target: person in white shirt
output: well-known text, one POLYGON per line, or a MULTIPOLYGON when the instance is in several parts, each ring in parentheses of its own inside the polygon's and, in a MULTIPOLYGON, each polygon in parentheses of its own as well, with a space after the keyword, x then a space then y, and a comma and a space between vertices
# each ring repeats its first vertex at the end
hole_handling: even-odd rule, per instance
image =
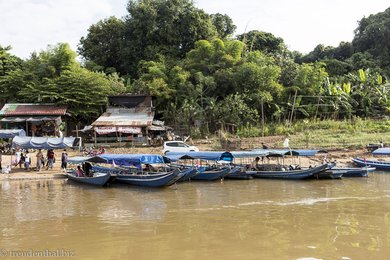
POLYGON ((27 151, 24 157, 25 158, 24 163, 26 171, 30 171, 30 167, 31 159, 28 152, 27 151))

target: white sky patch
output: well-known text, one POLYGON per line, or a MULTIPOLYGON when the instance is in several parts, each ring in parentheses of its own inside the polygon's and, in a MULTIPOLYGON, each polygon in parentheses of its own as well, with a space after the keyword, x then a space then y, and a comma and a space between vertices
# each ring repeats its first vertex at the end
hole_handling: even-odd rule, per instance
POLYGON ((89 27, 98 21, 113 15, 113 9, 108 0, 11 0, 0 0, 0 44, 3 46, 11 45, 13 49, 11 53, 24 58, 30 57, 31 52, 46 49, 47 45, 52 45, 61 42, 68 42, 75 51, 78 43, 82 36, 86 35, 89 27))
MULTIPOLYGON (((337 46, 342 41, 351 41, 359 20, 365 16, 385 11, 390 5, 389 0, 372 0, 368 2, 364 0, 229 0, 194 0, 196 6, 210 14, 215 13, 229 14, 237 28, 236 35, 253 30, 266 31, 284 39, 290 50, 297 50, 304 53, 310 52, 319 44, 337 46)), ((0 0, 0 45, 4 46, 11 45, 13 49, 11 53, 23 58, 28 58, 32 52, 46 49, 48 43, 52 45, 61 42, 68 42, 72 49, 76 51, 80 38, 87 35, 88 28, 100 20, 113 16, 120 18, 127 14, 126 7, 128 0, 0 0)))

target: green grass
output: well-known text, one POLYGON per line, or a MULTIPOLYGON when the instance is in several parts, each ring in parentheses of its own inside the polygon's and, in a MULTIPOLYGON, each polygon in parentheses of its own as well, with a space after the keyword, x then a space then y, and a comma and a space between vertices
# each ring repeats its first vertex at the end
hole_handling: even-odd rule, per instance
POLYGON ((365 120, 356 117, 355 119, 347 121, 333 121, 329 120, 323 121, 301 121, 294 124, 290 129, 291 137, 290 136, 291 142, 294 146, 310 148, 316 147, 329 148, 349 148, 353 147, 358 148, 362 148, 371 143, 379 143, 381 140, 385 143, 390 143, 390 120, 375 120, 371 119, 365 120))
MULTIPOLYGON (((281 124, 266 124, 264 131, 265 136, 285 135, 289 135, 291 147, 337 149, 342 148, 363 148, 370 143, 378 143, 382 140, 386 144, 390 144, 390 120, 384 119, 368 119, 354 118, 351 120, 338 121, 332 120, 317 121, 303 120, 295 122, 291 127, 281 124)), ((249 137, 257 137, 262 135, 262 128, 247 125, 240 128, 237 134, 242 138, 249 137)), ((282 146, 282 143, 275 145, 282 146)))

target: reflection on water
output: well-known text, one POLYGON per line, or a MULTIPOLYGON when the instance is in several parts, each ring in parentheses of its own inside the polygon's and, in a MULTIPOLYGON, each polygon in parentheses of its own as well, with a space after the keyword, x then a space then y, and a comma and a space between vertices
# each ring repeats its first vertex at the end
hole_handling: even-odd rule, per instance
POLYGON ((184 183, 164 189, 146 189, 122 185, 114 185, 109 188, 97 188, 69 183, 65 180, 9 181, 0 182, 0 248, 16 250, 29 249, 35 250, 64 248, 75 252, 77 258, 86 259, 189 259, 201 258, 228 259, 360 259, 368 258, 383 259, 390 253, 390 174, 375 173, 366 178, 335 180, 289 181, 263 180, 184 183))

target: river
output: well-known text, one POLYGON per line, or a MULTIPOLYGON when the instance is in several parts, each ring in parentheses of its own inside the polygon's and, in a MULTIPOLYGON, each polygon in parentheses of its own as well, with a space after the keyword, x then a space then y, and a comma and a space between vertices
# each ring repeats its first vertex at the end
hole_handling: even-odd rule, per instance
POLYGON ((368 178, 345 178, 341 180, 286 181, 257 179, 253 180, 184 183, 161 189, 148 189, 122 185, 114 185, 109 188, 96 188, 72 183, 65 180, 0 181, 0 259, 14 259, 26 252, 66 252, 65 257, 55 259, 369 259, 386 259, 390 254, 390 174, 372 173, 368 178))

